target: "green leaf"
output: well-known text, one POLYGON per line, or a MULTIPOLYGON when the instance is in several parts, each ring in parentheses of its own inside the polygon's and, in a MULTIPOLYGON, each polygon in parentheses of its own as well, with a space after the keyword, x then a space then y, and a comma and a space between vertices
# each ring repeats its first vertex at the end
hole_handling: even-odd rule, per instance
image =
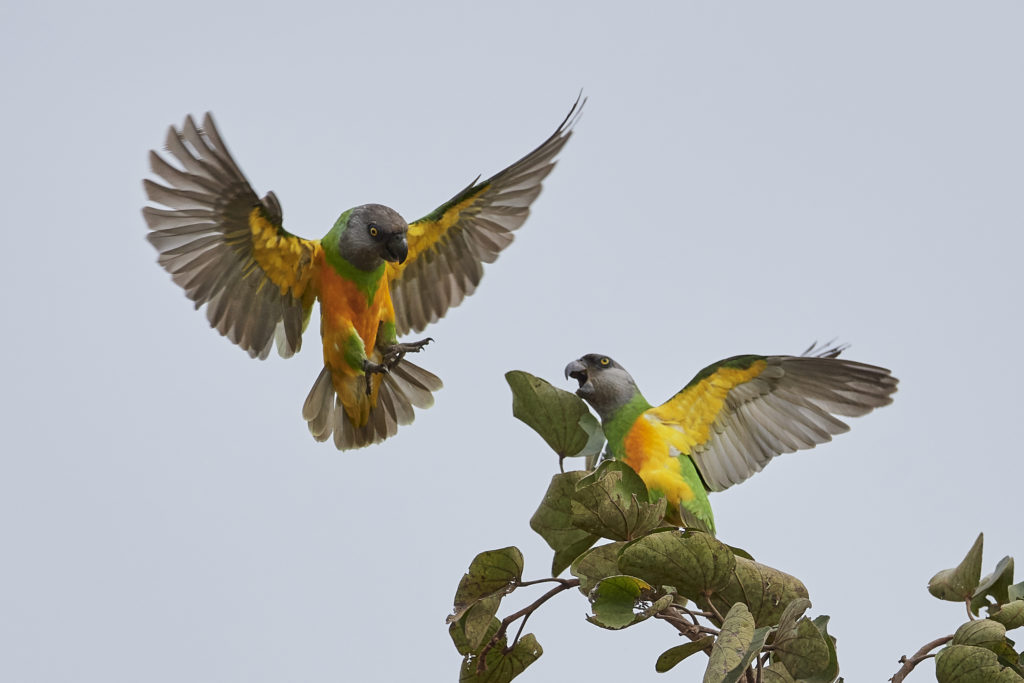
POLYGON ((797 622, 806 610, 811 607, 811 601, 806 598, 795 598, 789 602, 786 606, 780 617, 773 642, 777 642, 781 639, 789 636, 790 632, 795 633, 797 622))
POLYGON ((641 616, 645 619, 656 615, 675 603, 677 597, 674 592, 671 592, 663 595, 650 604, 647 608, 642 611, 641 616))
POLYGON ((742 677, 746 669, 763 646, 769 632, 769 628, 756 629, 753 617, 743 603, 736 603, 725 617, 718 637, 713 646, 704 678, 704 683, 734 683, 742 677))
POLYGON ((981 620, 970 621, 960 626, 955 633, 951 643, 955 645, 970 645, 984 648, 999 654, 1004 649, 1000 646, 1005 643, 1005 627, 1000 623, 991 619, 979 619, 981 620))
POLYGON ((755 629, 754 619, 743 603, 736 603, 725 617, 718 637, 712 649, 704 678, 704 683, 722 683, 736 668, 742 670, 745 656, 752 642, 755 629))
MULTIPOLYGON (((768 566, 739 557, 735 557, 735 565, 726 585, 718 589, 711 595, 710 602, 720 613, 725 613, 735 603, 744 601, 753 615, 757 626, 773 626, 778 624, 785 609, 795 598, 808 598, 808 592, 802 583, 797 578, 768 566)), ((698 605, 706 608, 708 600, 697 600, 698 605)))
POLYGON ((472 562, 467 573, 463 576, 457 590, 454 602, 454 614, 448 617, 449 622, 460 619, 467 610, 480 600, 494 596, 500 597, 512 590, 521 579, 523 568, 523 556, 516 546, 484 552, 477 555, 472 562))
POLYGON ((703 651, 712 646, 715 640, 713 636, 705 636, 696 641, 676 646, 669 649, 662 653, 658 658, 655 667, 657 672, 662 673, 669 671, 677 664, 693 654, 703 651))
POLYGON ((491 640, 500 628, 500 621, 493 617, 476 645, 469 642, 464 629, 466 618, 460 619, 449 626, 449 633, 458 651, 464 657, 460 673, 460 681, 474 682, 503 683, 511 680, 520 673, 543 653, 532 634, 524 635, 509 653, 504 652, 507 642, 506 636, 500 637, 489 650, 486 656, 486 669, 478 674, 479 653, 491 640))
POLYGON ((743 549, 735 546, 728 546, 733 553, 737 556, 742 557, 749 560, 754 561, 755 558, 749 553, 743 549))
POLYGON ((546 381, 524 371, 509 371, 504 375, 513 393, 513 415, 536 431, 561 458, 580 455, 589 444, 596 428, 600 431, 599 426, 584 402, 574 394, 555 387, 546 381))
POLYGON ((978 614, 981 607, 991 606, 986 597, 992 597, 997 605, 1009 603, 1008 589, 1013 580, 1014 562, 1012 557, 1007 556, 1001 559, 993 572, 983 578, 980 582, 972 597, 971 608, 974 614, 978 614))
POLYGON ((474 651, 480 648, 488 637, 488 631, 492 624, 501 602, 501 595, 494 595, 480 600, 474 603, 465 611, 460 620, 462 622, 468 648, 474 651))
POLYGON ((593 473, 580 480, 570 503, 572 524, 582 531, 613 540, 623 541, 637 538, 661 525, 665 510, 665 500, 661 499, 653 503, 648 502, 648 493, 640 477, 627 464, 612 460, 604 463, 593 473))
POLYGON ((466 656, 478 652, 497 632, 500 627, 500 621, 496 618, 492 617, 491 621, 486 630, 483 641, 477 645, 471 644, 466 635, 464 627, 464 620, 460 619, 451 623, 449 627, 449 633, 458 651, 461 655, 466 656))
POLYGON ((951 642, 955 645, 967 645, 982 647, 995 653, 1002 665, 1017 669, 1018 665, 1018 655, 1005 635, 1006 628, 1000 623, 992 619, 983 619, 968 622, 958 628, 951 642))
POLYGON ((729 548, 712 536, 699 532, 682 533, 672 530, 650 534, 626 546, 619 555, 619 568, 623 573, 640 577, 654 585, 673 585, 680 595, 696 601, 728 584, 733 574, 737 559, 729 548))
POLYGON ((1001 665, 996 654, 988 649, 966 645, 950 645, 939 652, 936 657, 936 678, 939 683, 1020 683, 1024 679, 1011 669, 1001 665))
MULTIPOLYGON (((812 622, 821 634, 828 649, 829 653, 829 660, 825 669, 815 676, 805 680, 805 683, 831 683, 836 680, 839 673, 839 666, 835 647, 836 639, 828 634, 827 627, 830 617, 826 615, 821 615, 812 620, 812 622)), ((837 683, 842 683, 843 678, 839 678, 837 683)))
POLYGON ((1024 600, 1014 600, 1003 605, 1000 610, 990 615, 990 619, 1003 625, 1006 630, 1012 630, 1024 626, 1024 600))
POLYGON ((1011 639, 1006 639, 996 646, 995 653, 1000 664, 1011 668, 1019 675, 1024 677, 1024 667, 1022 667, 1020 659, 1022 657, 1014 650, 1011 639))
POLYGON ((472 654, 465 657, 460 671, 459 683, 507 683, 520 674, 544 653, 533 634, 525 634, 508 653, 504 652, 506 640, 504 636, 486 655, 483 670, 478 673, 479 663, 478 655, 472 654))
POLYGON ((622 574, 618 566, 618 553, 627 543, 618 541, 594 547, 576 558, 570 567, 570 573, 580 579, 580 591, 585 595, 589 595, 598 582, 602 579, 622 574))
POLYGON ((763 679, 764 683, 796 683, 795 679, 791 676, 785 666, 779 662, 774 662, 763 670, 763 679))
POLYGON ((600 580, 589 596, 594 614, 587 620, 602 627, 614 630, 621 629, 643 620, 646 616, 639 615, 634 611, 638 602, 646 595, 651 595, 653 591, 652 586, 637 577, 619 575, 600 580))
POLYGON ((577 490, 596 484, 611 473, 619 473, 622 477, 618 487, 624 495, 635 495, 645 500, 648 498, 648 491, 644 482, 633 469, 622 461, 613 459, 605 461, 595 470, 586 474, 577 485, 577 490))
POLYGON ((979 534, 977 539, 964 559, 957 567, 940 571, 929 581, 928 590, 934 596, 942 600, 957 602, 963 602, 972 597, 980 582, 980 578, 983 544, 983 534, 979 534))
POLYGON ((808 679, 824 672, 829 663, 829 650, 821 633, 811 620, 803 618, 797 624, 795 629, 779 636, 774 644, 773 661, 780 661, 795 679, 808 679))
POLYGON ((541 536, 555 552, 552 564, 552 576, 557 576, 581 554, 593 545, 599 537, 576 528, 572 523, 571 508, 571 498, 575 492, 577 483, 588 474, 580 471, 572 471, 567 473, 557 474, 553 477, 539 507, 530 520, 530 527, 541 536))
POLYGON ((1011 601, 1024 599, 1024 582, 1020 582, 1020 583, 1009 586, 1007 592, 1008 601, 1011 601))
POLYGON ((601 425, 597 418, 589 411, 580 418, 578 423, 579 427, 589 435, 588 441, 582 449, 572 457, 585 457, 587 465, 585 469, 592 470, 597 459, 605 445, 606 441, 601 425))

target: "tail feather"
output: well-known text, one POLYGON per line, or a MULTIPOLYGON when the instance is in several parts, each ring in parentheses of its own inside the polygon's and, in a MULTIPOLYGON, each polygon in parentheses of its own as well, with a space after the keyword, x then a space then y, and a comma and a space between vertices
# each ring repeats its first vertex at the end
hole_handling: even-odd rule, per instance
POLYGON ((438 377, 410 362, 403 360, 391 372, 387 377, 393 380, 393 388, 398 391, 414 406, 421 409, 425 409, 431 407, 435 401, 432 394, 444 386, 438 377))
POLYGON ((327 440, 331 435, 334 415, 335 397, 330 370, 325 366, 317 378, 304 403, 302 413, 314 438, 319 442, 327 440))
POLYGON ((382 375, 377 391, 377 403, 370 408, 366 424, 356 426, 336 393, 329 368, 324 367, 311 389, 303 406, 303 417, 316 441, 324 441, 333 435, 334 443, 339 450, 362 448, 384 440, 396 434, 399 427, 410 424, 415 418, 415 408, 426 409, 434 404, 433 393, 442 388, 443 384, 437 376, 403 358, 390 372, 382 375))

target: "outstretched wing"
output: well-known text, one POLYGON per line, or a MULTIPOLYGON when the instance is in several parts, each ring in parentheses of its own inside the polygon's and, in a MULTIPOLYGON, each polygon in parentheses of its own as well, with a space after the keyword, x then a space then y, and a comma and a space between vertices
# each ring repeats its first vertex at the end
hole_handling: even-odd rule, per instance
POLYGON ((396 330, 399 335, 422 330, 429 324, 436 321, 474 291, 483 274, 483 263, 492 263, 513 240, 512 232, 520 227, 529 214, 529 207, 541 191, 542 181, 554 167, 554 159, 571 136, 573 127, 585 102, 578 99, 563 122, 547 140, 529 154, 484 182, 475 182, 429 215, 410 224, 408 233, 409 255, 403 264, 388 263, 388 272, 396 315, 396 330))
POLYGON ((720 491, 745 480, 777 455, 813 447, 850 428, 833 414, 849 417, 865 415, 875 408, 891 403, 898 381, 887 369, 837 358, 840 349, 830 349, 813 356, 737 356, 706 367, 682 390, 661 406, 649 409, 644 415, 680 430, 704 481, 711 490, 720 491))
POLYGON ((276 336, 280 354, 287 358, 300 349, 303 330, 316 295, 319 242, 301 239, 283 230, 281 206, 272 191, 259 200, 223 142, 208 112, 200 129, 189 115, 180 130, 170 127, 165 149, 183 168, 174 167, 154 151, 150 152, 151 170, 167 184, 143 180, 148 199, 169 208, 143 207, 143 214, 151 231, 147 237, 159 253, 158 262, 168 271, 198 308, 205 303, 209 324, 253 356, 265 359, 276 336))

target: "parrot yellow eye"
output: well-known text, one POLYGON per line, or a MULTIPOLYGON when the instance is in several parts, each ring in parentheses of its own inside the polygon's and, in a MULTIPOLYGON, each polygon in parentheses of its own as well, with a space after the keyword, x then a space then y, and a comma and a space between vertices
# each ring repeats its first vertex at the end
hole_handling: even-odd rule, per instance
POLYGON ((602 367, 606 367, 610 365, 610 359, 606 357, 604 357, 599 360, 599 362, 602 367))
POLYGON ((373 237, 377 237, 379 234, 379 230, 377 226, 371 224, 369 227, 369 234, 373 237))

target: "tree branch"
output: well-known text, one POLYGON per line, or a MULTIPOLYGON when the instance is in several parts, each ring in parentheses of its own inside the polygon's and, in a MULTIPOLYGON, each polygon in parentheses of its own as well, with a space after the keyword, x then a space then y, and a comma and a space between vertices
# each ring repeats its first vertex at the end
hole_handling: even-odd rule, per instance
POLYGON ((920 648, 913 656, 908 659, 905 655, 898 661, 903 665, 889 680, 893 683, 901 683, 918 664, 926 659, 935 656, 930 651, 952 640, 953 636, 949 635, 930 642, 920 648))
POLYGON ((556 577, 549 577, 527 581, 520 581, 516 584, 516 588, 535 585, 547 582, 553 582, 561 584, 572 583, 572 587, 579 585, 579 579, 564 579, 556 577))
MULTIPOLYGON (((701 625, 694 620, 692 623, 684 618, 680 611, 681 610, 685 612, 686 610, 677 606, 671 606, 654 616, 667 622, 674 626, 681 635, 688 638, 692 641, 696 641, 707 635, 717 636, 720 632, 715 629, 701 625)), ((710 655, 710 648, 706 648, 705 653, 710 655)))
POLYGON ((713 616, 718 619, 719 622, 724 622, 724 618, 711 601, 710 598, 711 593, 709 591, 705 596, 708 606, 711 611, 713 616))
POLYGON ((709 619, 716 615, 709 612, 696 610, 692 610, 685 607, 680 606, 676 606, 676 608, 690 616, 695 620, 696 617, 703 617, 709 619))
POLYGON ((699 640, 702 636, 700 632, 701 627, 697 624, 693 624, 678 615, 669 614, 665 611, 654 615, 654 616, 667 622, 677 629, 679 633, 693 641, 699 640))
POLYGON ((483 673, 486 669, 486 656, 494 646, 506 633, 509 625, 520 618, 524 619, 513 642, 505 647, 505 653, 509 652, 517 643, 522 631, 522 627, 529 616, 548 600, 561 592, 579 586, 579 579, 554 579, 548 578, 526 582, 520 582, 517 586, 523 586, 546 582, 555 581, 559 584, 544 594, 529 605, 503 619, 499 628, 495 634, 478 655, 477 674, 483 673))

